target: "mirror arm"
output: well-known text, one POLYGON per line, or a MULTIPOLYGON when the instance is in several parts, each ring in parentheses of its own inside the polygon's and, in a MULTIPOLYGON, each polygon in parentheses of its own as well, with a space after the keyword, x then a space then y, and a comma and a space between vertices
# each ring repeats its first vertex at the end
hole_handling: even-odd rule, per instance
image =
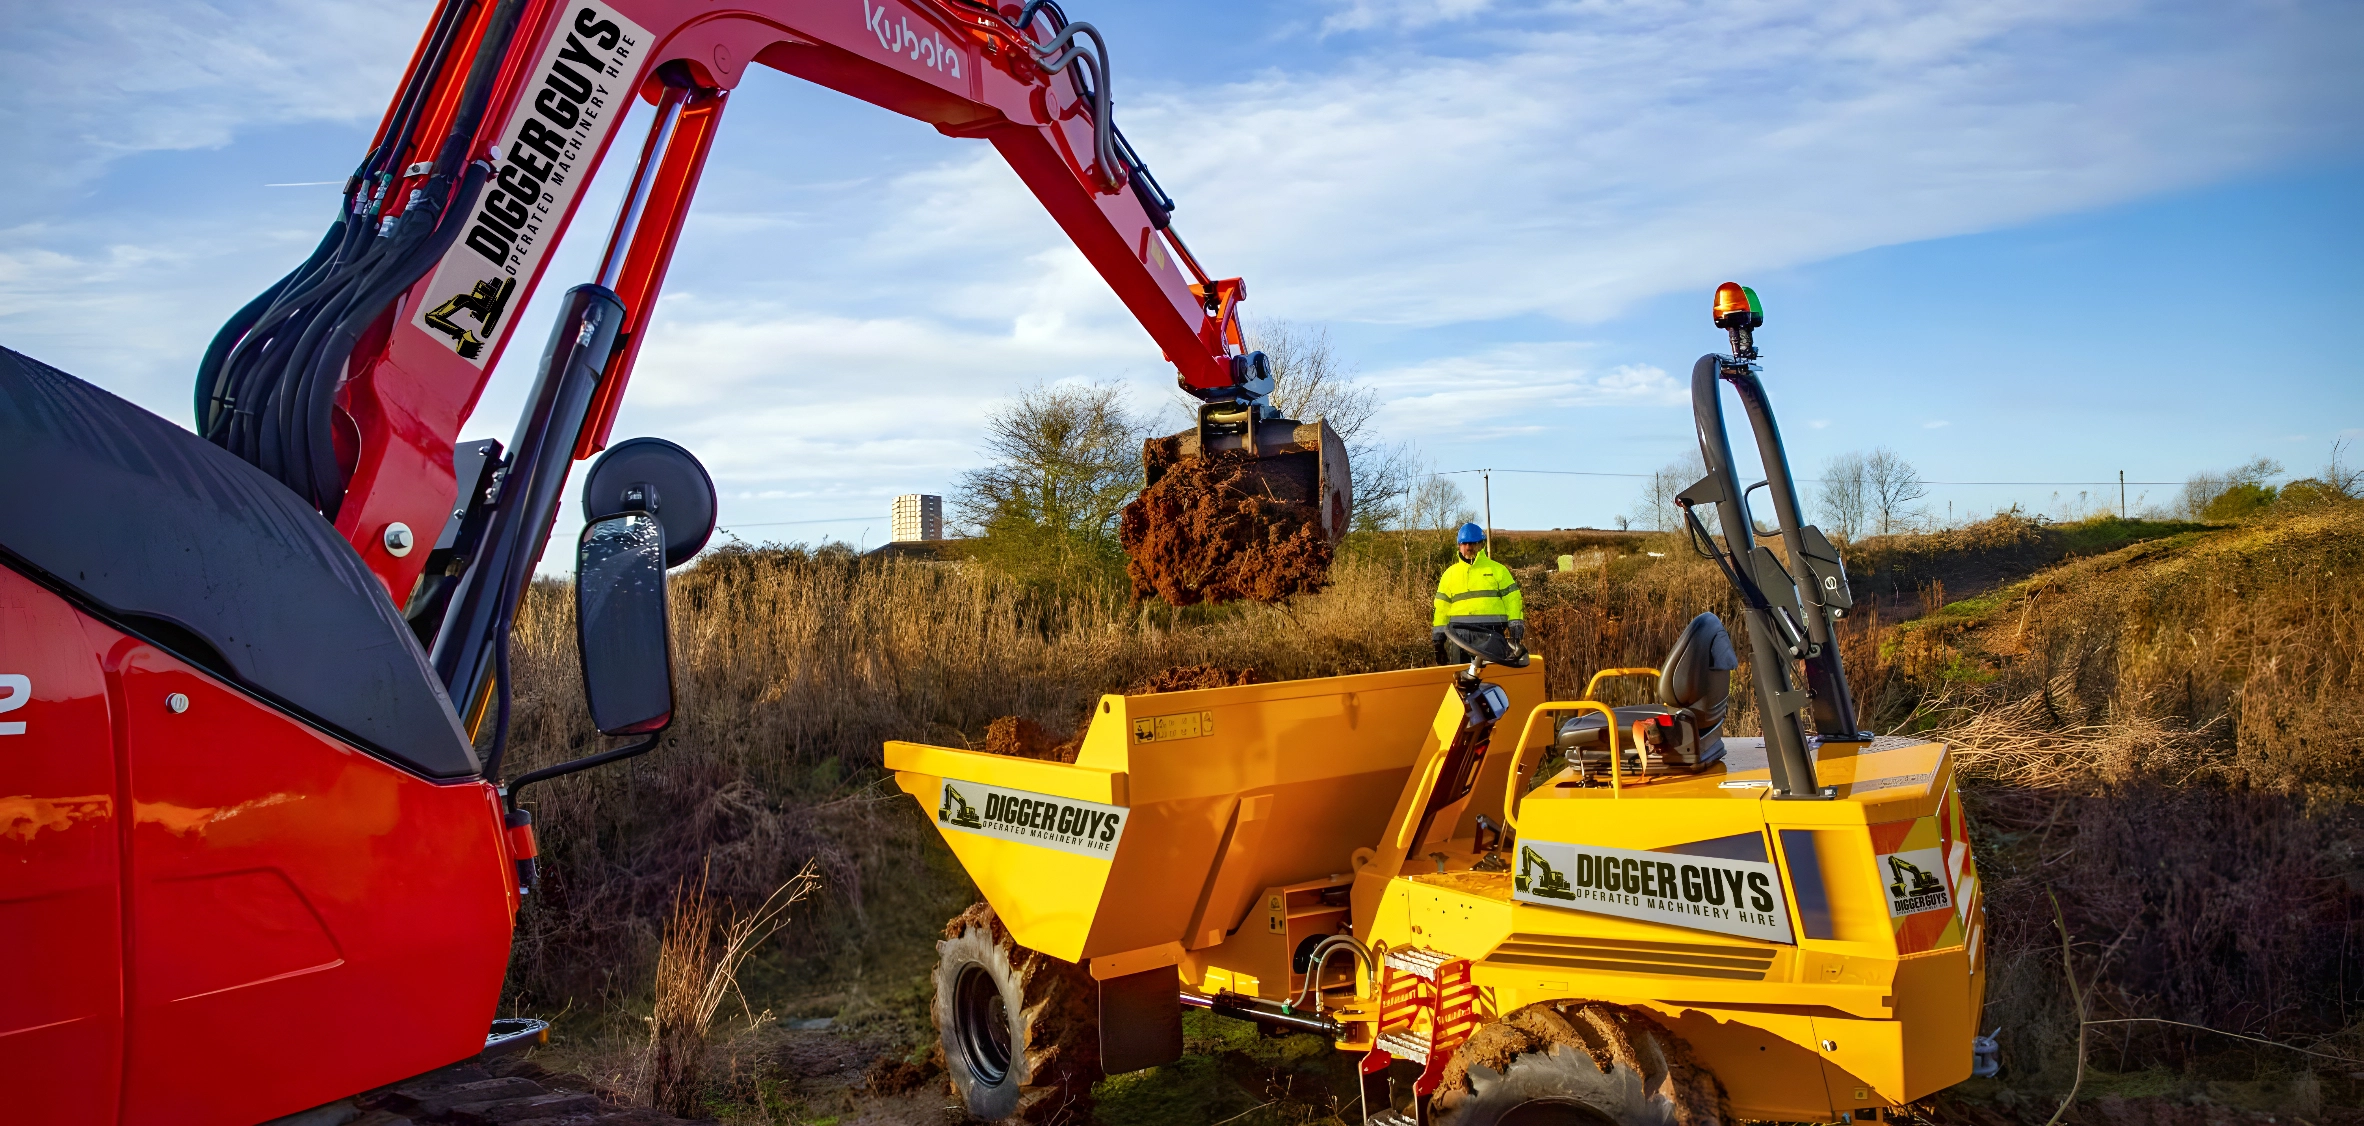
POLYGON ((581 771, 589 768, 638 756, 654 749, 664 733, 660 730, 635 743, 529 772, 509 784, 505 791, 505 802, 509 810, 517 810, 517 794, 527 785, 581 771))

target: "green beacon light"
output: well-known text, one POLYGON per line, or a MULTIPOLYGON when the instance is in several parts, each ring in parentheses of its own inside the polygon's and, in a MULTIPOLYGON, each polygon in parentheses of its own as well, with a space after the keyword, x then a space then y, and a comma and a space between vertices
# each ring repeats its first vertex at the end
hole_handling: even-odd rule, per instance
POLYGON ((1730 333, 1733 359, 1745 361, 1758 358, 1753 343, 1753 330, 1765 324, 1762 303, 1753 289, 1734 282, 1724 282, 1717 288, 1713 304, 1713 323, 1730 333))

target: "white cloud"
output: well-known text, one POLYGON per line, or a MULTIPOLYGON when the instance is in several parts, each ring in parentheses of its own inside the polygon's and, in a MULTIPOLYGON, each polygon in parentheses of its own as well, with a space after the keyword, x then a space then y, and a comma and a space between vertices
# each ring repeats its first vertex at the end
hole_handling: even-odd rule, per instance
POLYGON ((1595 372, 1581 358, 1591 347, 1574 341, 1502 345, 1475 354, 1445 357, 1417 364, 1378 370, 1363 377, 1384 399, 1379 424, 1391 433, 1416 434, 1450 428, 1466 436, 1536 432, 1552 428, 1534 419, 1536 412, 1574 407, 1679 405, 1688 401, 1688 390, 1657 366, 1626 364, 1595 372))
MULTIPOLYGON (((0 68, 10 79, 0 90, 0 115, 8 120, 15 205, 68 188, 120 157, 141 152, 219 147, 254 126, 316 121, 355 122, 374 119, 384 108, 433 6, 423 0, 266 0, 236 14, 200 0, 135 0, 131 2, 45 5, 38 20, 14 19, 0 50, 0 68)), ((340 175, 349 172, 357 151, 313 171, 340 175)))
POLYGON ((1923 423, 1923 428, 1932 430, 1945 428, 1951 425, 1950 420, 1934 420, 1923 423))
MULTIPOLYGON (((1125 101, 1126 129, 1184 205, 1179 217, 1211 270, 1247 270, 1263 300, 1307 319, 1363 319, 1422 325, 1532 314, 1591 321, 1659 293, 1888 244, 1990 229, 2208 181, 2357 141, 2355 55, 2364 52, 2364 26, 2337 3, 2136 4, 2130 0, 1995 3, 1951 9, 1870 1, 1775 0, 1756 3, 1575 4, 1490 12, 1440 45, 1433 32, 1382 42, 1333 74, 1273 68, 1219 90, 1164 92, 1125 101)), ((1356 4, 1334 18, 1376 20, 1384 5, 1356 4)))
POLYGON ((1418 29, 1437 23, 1468 19, 1493 7, 1492 0, 1342 0, 1334 5, 1338 10, 1323 19, 1321 28, 1324 33, 1355 31, 1382 27, 1408 29, 1418 29))

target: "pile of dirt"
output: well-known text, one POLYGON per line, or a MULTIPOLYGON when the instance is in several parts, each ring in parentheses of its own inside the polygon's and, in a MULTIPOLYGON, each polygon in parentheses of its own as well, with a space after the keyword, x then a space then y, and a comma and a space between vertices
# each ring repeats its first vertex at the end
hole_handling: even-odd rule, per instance
POLYGON ((1256 668, 1232 669, 1214 665, 1170 666, 1126 688, 1124 695, 1130 696, 1240 686, 1264 683, 1269 679, 1256 668))
POLYGON ((1225 451, 1186 460, 1180 457, 1178 436, 1149 441, 1144 455, 1154 482, 1122 512, 1118 531, 1135 597, 1157 596, 1174 606, 1241 600, 1272 602, 1294 595, 1319 591, 1326 583, 1333 550, 1312 495, 1292 488, 1276 488, 1270 478, 1256 472, 1259 460, 1241 451, 1225 451))
MULTIPOLYGON (((1092 716, 1089 708, 1078 721, 1075 735, 1064 741, 1057 740, 1036 721, 1025 716, 1003 716, 990 721, 979 750, 991 754, 1069 763, 1076 761, 1092 716)), ((1131 696, 1265 683, 1268 679, 1258 668, 1231 669, 1216 664, 1167 667, 1126 688, 1123 694, 1131 696)))
POLYGON ((992 754, 1073 763, 1079 753, 1082 741, 1081 734, 1065 742, 1056 742, 1035 720, 1020 716, 1005 716, 990 721, 981 751, 992 754))

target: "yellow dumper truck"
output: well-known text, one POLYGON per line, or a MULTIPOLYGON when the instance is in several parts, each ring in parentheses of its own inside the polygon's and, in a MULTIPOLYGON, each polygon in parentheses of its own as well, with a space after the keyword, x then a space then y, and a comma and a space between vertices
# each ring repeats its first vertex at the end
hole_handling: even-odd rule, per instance
POLYGON ((1694 403, 1708 473, 1681 500, 1694 545, 1718 561, 1743 604, 1757 737, 1724 733, 1738 654, 1720 620, 1700 614, 1659 668, 1598 670, 1580 700, 1547 700, 1543 667, 1494 629, 1454 628, 1468 665, 1101 699, 1073 764, 895 742, 886 749, 900 786, 923 804, 986 900, 948 926, 936 979, 935 1017, 952 1083, 970 1114, 989 1121, 1052 1121, 1079 1107, 1095 1078, 1177 1059, 1184 1005, 1325 1036, 1359 1058, 1365 1123, 1471 1126, 1565 1122, 1698 1126, 1737 1118, 1816 1122, 1883 1112, 1966 1078, 1983 994, 1982 911, 1953 764, 1944 744, 1858 732, 1833 629, 1850 598, 1836 551, 1798 516, 1794 487, 1758 374, 1750 331, 1763 320, 1753 292, 1727 284, 1716 304, 1734 352, 1703 357, 1693 372, 1694 403), (1747 407, 1786 552, 1758 547, 1722 420, 1722 383, 1747 407), (1656 704, 1613 708, 1592 699, 1610 678, 1652 677, 1656 704), (1716 509, 1720 543, 1694 511, 1716 509))

